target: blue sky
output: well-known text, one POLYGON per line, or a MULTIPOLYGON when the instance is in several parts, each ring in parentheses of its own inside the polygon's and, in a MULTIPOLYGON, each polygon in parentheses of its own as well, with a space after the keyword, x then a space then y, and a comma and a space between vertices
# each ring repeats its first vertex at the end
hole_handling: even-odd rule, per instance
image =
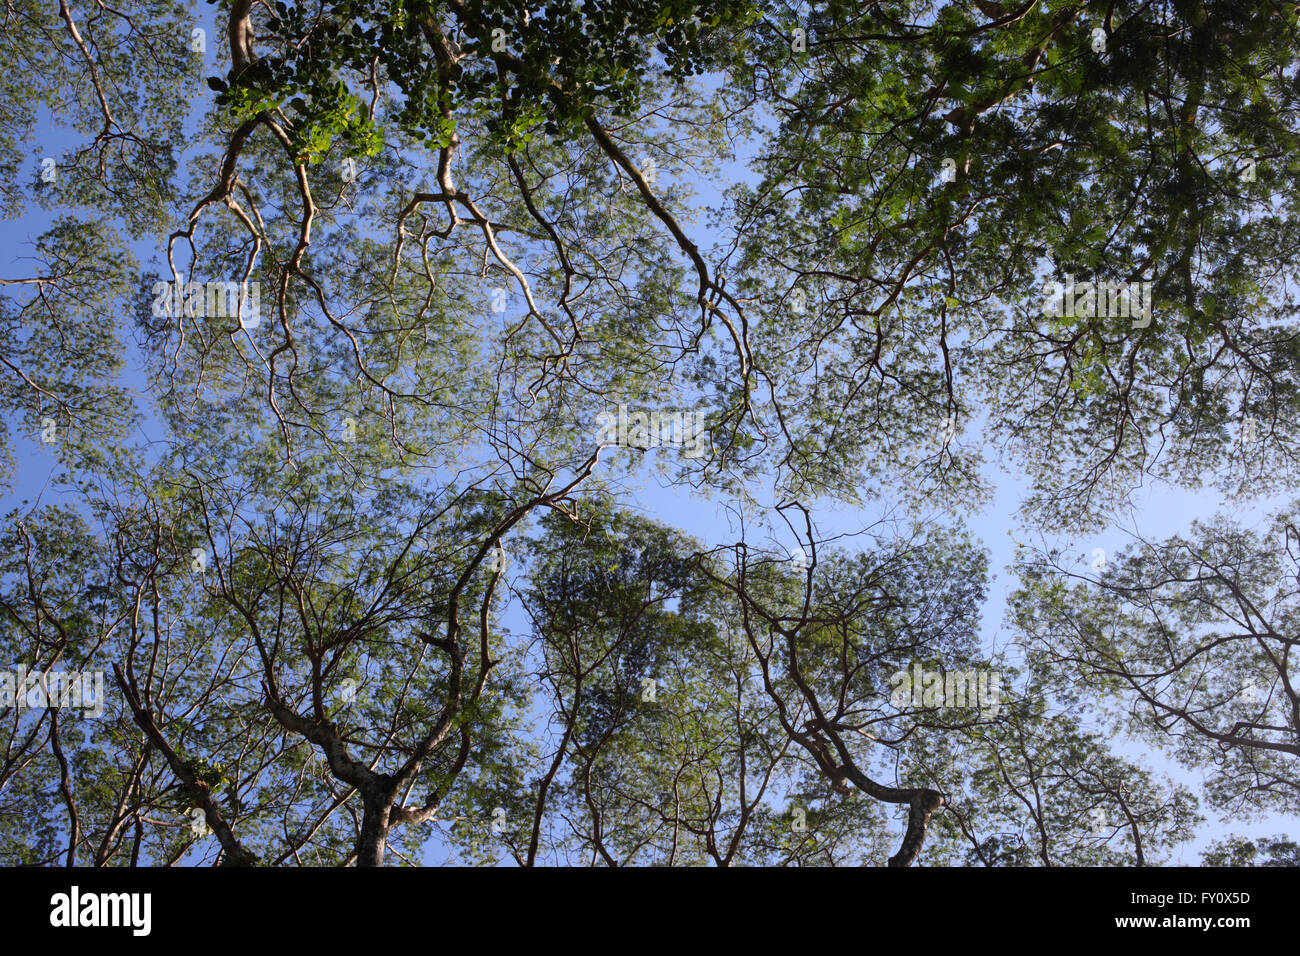
MULTIPOLYGON (((1068 546, 1086 564, 1095 547, 1113 555, 1130 542, 1130 529, 1150 539, 1187 531, 1192 521, 1226 512, 1253 526, 1281 501, 1228 500, 1212 490, 1189 491, 1154 485, 1137 493, 1135 511, 1087 538, 1048 541, 1068 546)), ((1005 598, 1016 582, 1008 568, 1018 539, 1036 545, 1043 540, 1021 526, 1016 512, 1027 489, 1020 476, 1000 469, 996 450, 987 450, 985 476, 997 490, 987 509, 962 516, 973 534, 990 550, 994 579, 984 611, 981 635, 988 655, 1005 646, 1012 637, 1004 622, 1005 598)), ((632 507, 652 518, 674 524, 712 546, 734 542, 739 535, 725 499, 662 486, 646 468, 622 482, 632 507)), ((23 502, 69 503, 69 494, 51 486, 59 467, 49 449, 16 431, 11 410, 8 414, 17 469, 0 502, 6 512, 23 502)), ((4 254, 4 278, 29 274, 30 243, 48 226, 57 210, 46 212, 31 204, 23 218, 5 223, 0 241, 4 254)), ((143 419, 137 436, 142 444, 166 437, 152 412, 134 342, 135 330, 124 311, 104 319, 117 322, 130 358, 122 380, 135 391, 143 419)), ((859 532, 880 517, 883 505, 858 508, 842 505, 820 507, 814 516, 823 537, 859 532)), ((712 178, 688 182, 702 205, 721 205, 721 190, 736 181, 754 181, 743 154, 712 178)), ((39 174, 41 157, 58 155, 78 141, 44 115, 32 138, 31 176, 39 174)), ((1263 835, 1289 831, 1296 838, 1295 822, 1276 815, 1255 823, 1232 822, 1231 833, 1263 835)), ((1148 753, 1130 742, 1119 745, 1129 755, 1142 756, 1150 766, 1195 785, 1196 781, 1158 753, 1148 753)), ((1194 846, 1175 854, 1174 862, 1193 863, 1204 843, 1229 831, 1223 821, 1210 820, 1194 846)), ((132 249, 144 269, 159 268, 165 261, 162 244, 136 243, 132 249)), ((700 249, 709 250, 718 239, 700 218, 683 218, 683 224, 700 249)), ((773 510, 768 516, 773 543, 790 550, 800 545, 773 510)), ((503 623, 512 630, 523 631, 527 620, 517 607, 508 609, 503 623)), ((446 852, 437 839, 431 839, 425 862, 441 862, 446 852)), ((224 72, 213 49, 208 50, 206 73, 224 72)), ((195 93, 195 104, 203 104, 210 94, 199 79, 195 93)), ((484 332, 499 332, 499 318, 485 316, 484 332)), ((0 295, 21 296, 29 293, 9 286, 0 295)), ((205 4, 199 11, 209 19, 212 12, 205 4)), ((210 26, 209 39, 222 36, 210 26)), ((666 249, 671 238, 661 233, 666 249)), ((522 570, 516 565, 509 572, 518 575, 522 570)), ((650 454, 673 454, 668 449, 650 454)))

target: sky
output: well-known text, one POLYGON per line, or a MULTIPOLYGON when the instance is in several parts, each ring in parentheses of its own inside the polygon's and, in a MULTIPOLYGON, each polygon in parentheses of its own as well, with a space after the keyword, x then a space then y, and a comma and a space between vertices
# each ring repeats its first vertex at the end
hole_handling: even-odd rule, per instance
MULTIPOLYGON (((1070 548, 1086 565, 1097 547, 1112 556, 1129 542, 1132 531, 1150 539, 1187 531, 1192 521, 1227 512, 1249 525, 1258 524, 1280 500, 1228 500, 1211 489, 1192 491, 1154 485, 1138 492, 1134 512, 1101 531, 1079 540, 1048 539, 1070 548)), ((1001 468, 998 449, 986 449, 985 476, 997 490, 986 509, 963 517, 969 529, 990 552, 993 580, 982 618, 981 639, 989 657, 1014 637, 1005 620, 1007 594, 1017 586, 1010 568, 1017 540, 1041 542, 1021 526, 1017 511, 1028 487, 1021 476, 1001 468)), ((649 468, 622 480, 632 507, 657 520, 667 520, 711 546, 735 542, 739 532, 725 499, 661 485, 649 468)), ((5 410, 15 448, 16 472, 7 487, 0 488, 0 511, 19 507, 21 502, 69 503, 68 495, 53 488, 52 479, 60 469, 49 449, 14 430, 12 411, 5 410)), ((22 218, 4 223, 0 233, 1 277, 27 275, 30 245, 60 210, 46 212, 30 204, 22 218)), ((122 380, 134 390, 142 417, 138 438, 143 444, 166 434, 153 414, 131 323, 125 312, 105 319, 118 322, 130 356, 122 380)), ((822 538, 861 531, 880 518, 888 502, 861 508, 825 504, 814 515, 822 538)), ((736 181, 756 181, 747 164, 752 155, 741 154, 710 178, 689 181, 700 205, 722 205, 722 190, 736 181)), ((46 113, 32 134, 31 175, 38 175, 42 156, 58 156, 76 141, 46 113)), ((1273 814, 1259 821, 1231 822, 1230 832, 1249 835, 1284 833, 1300 838, 1295 822, 1273 814)), ((1211 818, 1193 845, 1176 852, 1171 862, 1194 863, 1205 844, 1229 831, 1227 822, 1211 818)), ((1130 741, 1119 748, 1176 779, 1196 783, 1180 767, 1130 741)), ((691 239, 706 251, 719 240, 702 217, 680 217, 691 239)), ((165 266, 165 250, 160 244, 136 243, 132 249, 145 271, 165 266)), ((773 542, 792 552, 799 544, 775 513, 768 514, 773 542)), ((507 609, 502 622, 506 628, 523 634, 527 620, 516 604, 507 609)), ((435 836, 426 848, 425 862, 434 864, 444 861, 447 850, 435 836)), ((220 37, 211 8, 203 4, 198 11, 209 22, 209 37, 220 37)), ((214 49, 207 52, 206 73, 225 72, 214 49)), ((499 318, 486 316, 485 331, 500 330, 499 318)), ((199 82, 194 101, 201 104, 209 93, 199 82)), ((8 286, 0 294, 21 295, 26 293, 8 286)), ((670 236, 662 231, 665 248, 672 246, 670 236)), ((674 454, 661 448, 650 455, 674 454)), ((507 573, 520 574, 517 564, 507 573)))

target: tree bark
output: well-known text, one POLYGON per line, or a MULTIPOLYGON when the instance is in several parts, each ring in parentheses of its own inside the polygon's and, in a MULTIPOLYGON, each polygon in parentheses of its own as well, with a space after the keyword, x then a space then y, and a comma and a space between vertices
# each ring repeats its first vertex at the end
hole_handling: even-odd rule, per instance
POLYGON ((357 845, 356 867, 382 867, 386 848, 386 837, 389 829, 392 806, 391 796, 376 793, 363 795, 363 810, 362 823, 357 845))

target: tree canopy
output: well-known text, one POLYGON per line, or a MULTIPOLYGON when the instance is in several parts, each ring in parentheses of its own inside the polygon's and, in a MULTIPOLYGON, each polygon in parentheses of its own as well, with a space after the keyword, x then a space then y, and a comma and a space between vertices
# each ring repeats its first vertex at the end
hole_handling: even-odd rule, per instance
MULTIPOLYGON (((418 865, 433 859, 537 865, 1148 865, 1204 837, 1209 815, 1241 820, 1300 811, 1299 518, 1290 497, 1299 458, 1300 12, 1273 0, 943 0, 801 4, 755 0, 325 0, 314 4, 140 0, 129 9, 13 0, 0 41, 0 208, 28 234, 0 279, 0 436, 7 511, 0 529, 0 733, 0 860, 31 865, 418 865), (1265 523, 1210 514, 1081 569, 1066 542, 1120 522, 1145 489, 1204 490, 1268 511, 1265 523), (997 568, 972 527, 999 488, 999 465, 1018 482, 1016 555, 1002 642, 987 637, 997 568), (687 499, 716 508, 715 522, 692 524, 687 499)), ((1202 859, 1214 865, 1295 865, 1295 839, 1215 830, 1202 859)))

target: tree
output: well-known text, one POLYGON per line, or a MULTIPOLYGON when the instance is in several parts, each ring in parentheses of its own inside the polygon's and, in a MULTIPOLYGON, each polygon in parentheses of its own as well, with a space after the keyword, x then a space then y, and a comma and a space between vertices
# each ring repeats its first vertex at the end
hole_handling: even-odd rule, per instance
POLYGON ((736 189, 738 230, 731 270, 744 277, 743 298, 761 303, 748 327, 755 366, 765 375, 766 414, 753 437, 770 445, 792 494, 858 494, 884 476, 894 494, 973 496, 978 490, 979 449, 1006 448, 1035 484, 1028 502, 1036 522, 1075 528, 1091 526, 1147 473, 1190 484, 1246 451, 1252 492, 1285 487, 1292 472, 1296 327, 1282 251, 1292 245, 1296 89, 1279 65, 1290 58, 1276 39, 1296 28, 1295 12, 1283 4, 1149 3, 837 5, 794 13, 807 27, 807 52, 793 53, 787 32, 772 24, 755 39, 762 54, 737 53, 741 95, 771 99, 780 128, 763 146, 761 184, 736 189), (1045 315, 1044 281, 1070 286, 1072 276, 1090 283, 1151 282, 1151 315, 1128 318, 1097 304, 1080 282, 1064 315, 1045 315), (978 424, 980 442, 959 441, 978 424))
POLYGON ((1300 860, 1295 843, 1282 836, 1277 836, 1255 842, 1236 837, 1217 842, 1205 854, 1203 861, 1205 866, 1296 866, 1300 860), (1254 862, 1264 854, 1268 855, 1259 863, 1254 862))
POLYGON ((1295 619, 1297 595, 1294 506, 1274 516, 1263 531, 1243 529, 1226 519, 1194 524, 1191 535, 1160 542, 1138 541, 1096 577, 1066 569, 1057 553, 1026 556, 1021 576, 1026 585, 1012 600, 1030 654, 1094 690, 1088 696, 1115 695, 1109 712, 1115 726, 1129 728, 1190 766, 1214 769, 1205 793, 1219 807, 1294 810, 1297 805, 1296 757, 1300 757, 1300 736, 1288 621, 1295 619))
MULTIPOLYGON (((1297 455, 1297 332, 1289 250, 1296 246, 1297 16, 1293 6, 1197 0, 786 4, 759 0, 587 2, 215 3, 207 27, 170 3, 84 10, 69 1, 50 11, 17 2, 0 113, 0 178, 6 215, 57 211, 35 231, 32 261, 0 277, 0 383, 11 450, 23 467, 57 453, 59 501, 14 502, 0 532, 0 643, 26 675, 105 674, 104 716, 69 731, 75 707, 12 707, 0 739, 1 854, 29 863, 373 865, 422 862, 433 843, 462 859, 519 863, 1120 865, 1160 862, 1193 836, 1201 806, 1294 810, 1297 705, 1288 668, 1292 507, 1264 533, 1208 522, 1160 545, 1141 542, 1099 578, 1073 576, 1052 544, 1018 562, 1010 649, 981 645, 990 559, 959 518, 988 497, 997 460, 1028 475, 1022 521, 1045 534, 1104 526, 1145 480, 1262 496, 1287 486, 1297 455), (650 476, 723 505, 729 532, 711 540, 637 500, 650 476), (73 144, 56 157, 24 185, 19 147, 47 110, 73 144), (1196 788, 1151 770, 1121 745, 1127 733, 1212 776, 1196 788), (1073 719, 1085 705, 1106 717, 1100 730, 1073 719), (824 517, 847 504, 863 531, 824 517)), ((1256 851, 1230 835, 1206 859, 1244 860, 1256 851)))

